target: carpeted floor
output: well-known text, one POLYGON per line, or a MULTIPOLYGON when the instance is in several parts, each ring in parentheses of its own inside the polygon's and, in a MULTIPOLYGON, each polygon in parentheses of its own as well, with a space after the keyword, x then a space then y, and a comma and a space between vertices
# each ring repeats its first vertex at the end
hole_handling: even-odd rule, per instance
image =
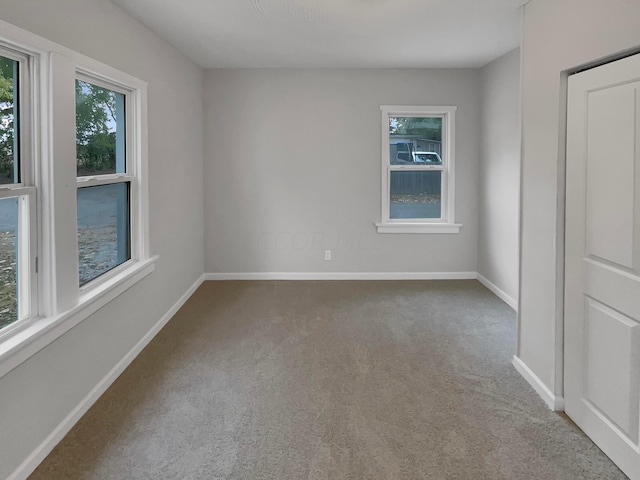
POLYGON ((33 474, 31 480, 112 479, 261 479, 288 480, 327 479, 622 479, 626 478, 566 416, 551 412, 510 364, 515 348, 515 313, 476 281, 272 282, 206 282, 33 474))

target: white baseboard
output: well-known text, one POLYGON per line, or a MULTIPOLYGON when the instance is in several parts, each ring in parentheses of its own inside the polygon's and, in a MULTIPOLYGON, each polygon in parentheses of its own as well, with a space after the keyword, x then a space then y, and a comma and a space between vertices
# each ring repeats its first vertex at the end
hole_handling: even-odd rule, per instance
POLYGON ((131 363, 186 302, 206 278, 203 274, 181 297, 169 310, 151 329, 112 369, 81 401, 54 430, 21 464, 6 480, 22 480, 28 477, 80 419, 131 363))
POLYGON ((514 355, 512 363, 516 369, 533 388, 536 392, 545 402, 552 411, 564 411, 564 398, 560 396, 556 396, 519 357, 515 356, 514 355))
POLYGON ((433 280, 474 279, 478 278, 476 272, 248 272, 246 273, 209 273, 205 274, 205 280, 211 280, 215 281, 226 280, 433 280))
POLYGON ((479 273, 477 275, 477 280, 481 283, 515 311, 518 312, 518 304, 517 300, 512 297, 505 292, 490 281, 485 277, 479 273))

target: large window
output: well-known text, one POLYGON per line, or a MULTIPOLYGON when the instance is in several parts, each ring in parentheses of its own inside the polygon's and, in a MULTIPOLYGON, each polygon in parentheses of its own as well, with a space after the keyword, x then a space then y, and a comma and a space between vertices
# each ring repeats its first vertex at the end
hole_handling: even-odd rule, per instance
POLYGON ((155 258, 149 255, 146 168, 146 83, 101 63, 0 21, 2 28, 0 35, 0 376, 132 286, 153 271, 155 258))
POLYGON ((382 189, 381 222, 377 224, 379 233, 458 233, 460 225, 454 223, 454 147, 455 107, 426 107, 382 106, 382 189))
POLYGON ((31 153, 30 103, 31 87, 30 89, 31 69, 29 57, 11 49, 0 47, 0 331, 8 329, 19 324, 33 316, 36 294, 34 286, 35 268, 35 246, 36 238, 33 226, 34 220, 35 191, 33 180, 33 165, 31 153))

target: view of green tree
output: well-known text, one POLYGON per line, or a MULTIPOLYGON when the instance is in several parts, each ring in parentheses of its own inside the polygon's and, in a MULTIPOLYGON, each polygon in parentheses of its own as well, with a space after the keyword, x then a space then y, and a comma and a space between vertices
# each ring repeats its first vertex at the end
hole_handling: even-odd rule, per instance
POLYGON ((94 85, 90 83, 77 80, 75 89, 76 101, 76 151, 78 175, 111 172, 115 172, 116 154, 116 101, 115 97, 116 93, 111 90, 94 85))
POLYGON ((389 131, 391 135, 418 135, 427 140, 441 141, 442 125, 442 117, 394 117, 390 119, 389 131))
POLYGON ((12 183, 14 175, 14 80, 14 69, 15 61, 4 57, 0 57, 0 183, 12 183))

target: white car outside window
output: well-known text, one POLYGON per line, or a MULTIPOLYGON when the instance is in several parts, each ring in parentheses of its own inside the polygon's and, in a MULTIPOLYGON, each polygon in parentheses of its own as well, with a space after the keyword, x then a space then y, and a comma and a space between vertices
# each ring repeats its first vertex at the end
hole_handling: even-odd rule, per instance
POLYGON ((414 161, 415 163, 436 164, 441 165, 442 161, 440 155, 436 152, 429 152, 417 151, 413 153, 414 161))

